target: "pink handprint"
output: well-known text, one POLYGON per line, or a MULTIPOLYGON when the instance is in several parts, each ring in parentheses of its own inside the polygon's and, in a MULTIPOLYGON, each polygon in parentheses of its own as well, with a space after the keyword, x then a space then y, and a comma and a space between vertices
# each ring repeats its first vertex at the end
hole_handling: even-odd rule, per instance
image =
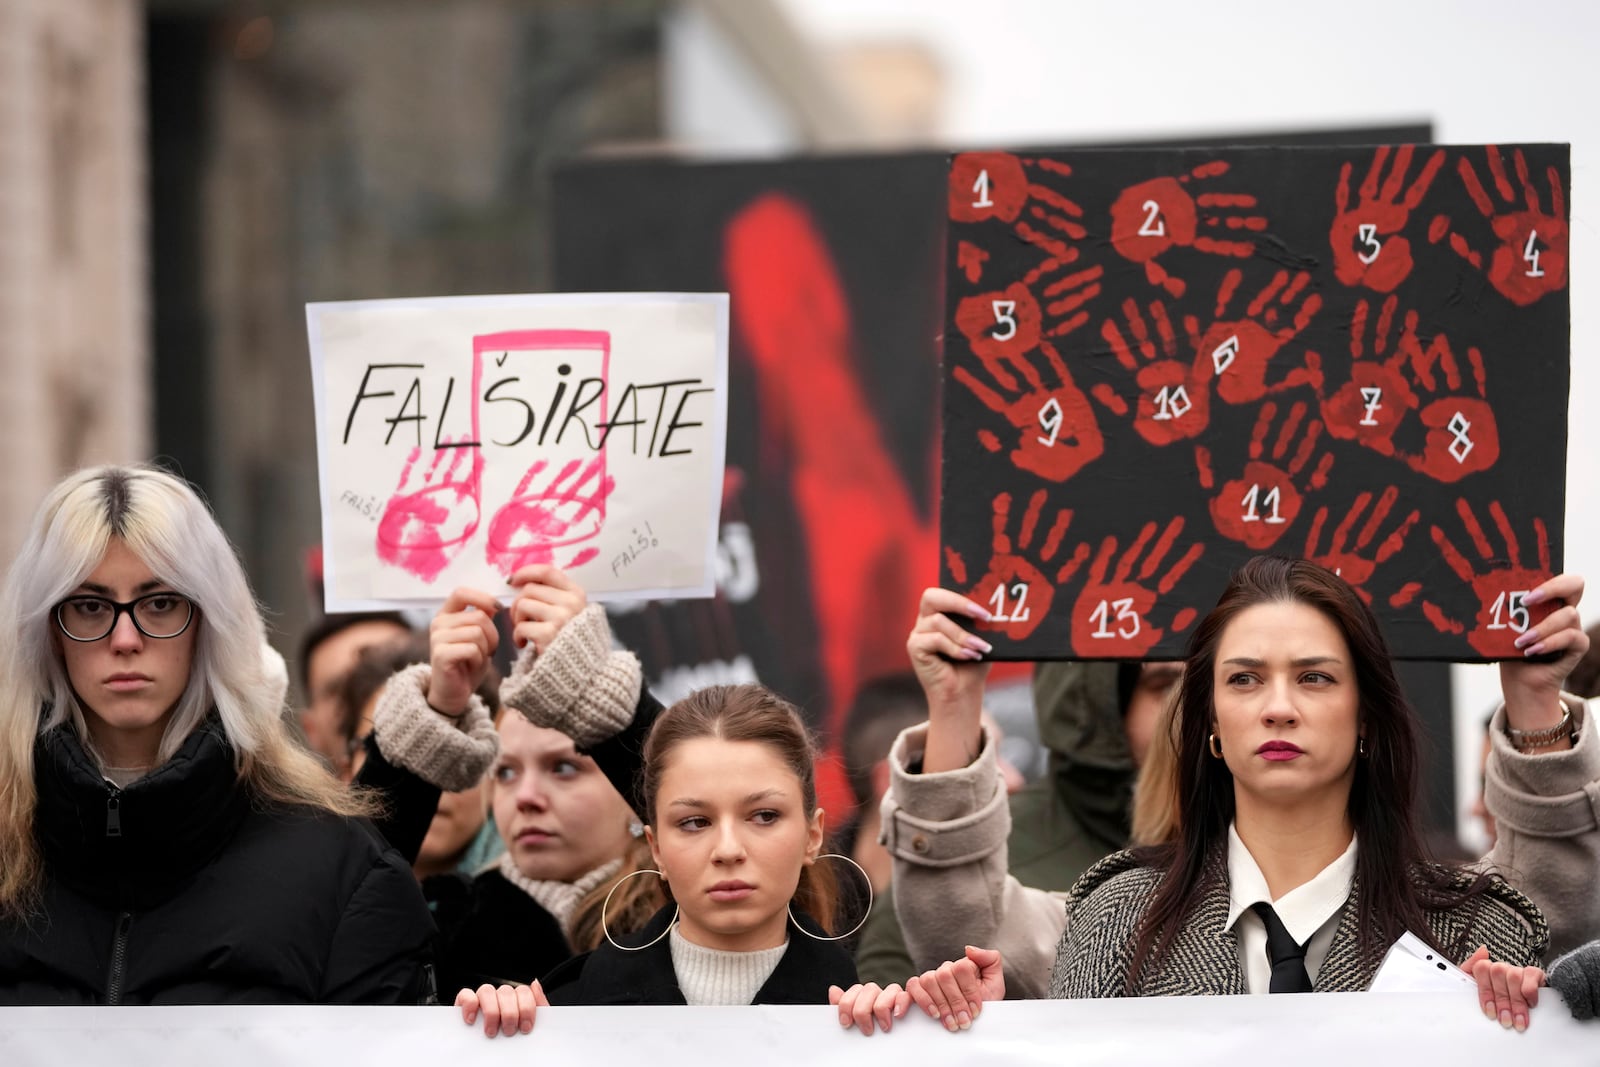
POLYGON ((423 449, 413 447, 402 470, 396 492, 387 503, 377 531, 376 547, 379 558, 431 583, 460 552, 479 527, 483 459, 480 447, 443 441, 433 452, 433 457, 425 472, 415 470, 423 449))
MULTIPOLYGON (((597 455, 586 463, 576 458, 564 464, 548 482, 535 489, 530 489, 535 478, 548 470, 549 460, 540 459, 530 467, 516 488, 511 499, 492 518, 487 537, 486 558, 508 576, 526 564, 555 562, 555 550, 589 541, 598 535, 605 522, 607 498, 615 486, 615 479, 606 474, 604 455, 597 455)), ((566 570, 576 567, 598 556, 599 548, 590 545, 575 552, 571 558, 557 564, 566 570)))

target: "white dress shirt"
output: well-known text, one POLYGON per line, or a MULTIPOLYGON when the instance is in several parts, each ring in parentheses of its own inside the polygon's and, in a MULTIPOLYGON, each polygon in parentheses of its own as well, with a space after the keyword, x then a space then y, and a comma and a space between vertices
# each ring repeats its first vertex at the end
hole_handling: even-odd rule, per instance
POLYGON ((1341 912, 1348 899, 1355 869, 1357 846, 1355 835, 1343 853, 1309 881, 1273 901, 1266 879, 1231 822, 1228 835, 1228 866, 1230 901, 1227 928, 1235 928, 1247 993, 1269 993, 1271 970, 1264 922, 1250 907, 1257 902, 1269 903, 1297 944, 1306 945, 1305 967, 1313 985, 1328 954, 1341 912))

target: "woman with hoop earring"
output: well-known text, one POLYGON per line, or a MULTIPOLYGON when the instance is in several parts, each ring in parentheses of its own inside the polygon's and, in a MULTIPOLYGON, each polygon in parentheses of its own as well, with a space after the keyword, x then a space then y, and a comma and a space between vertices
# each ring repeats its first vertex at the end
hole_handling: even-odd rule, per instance
POLYGON ((645 744, 641 787, 645 832, 656 868, 636 871, 620 884, 657 882, 669 901, 636 934, 618 936, 606 921, 606 940, 595 951, 573 959, 530 987, 492 986, 461 990, 455 1002, 469 1026, 482 1015, 486 1035, 530 1032, 538 1007, 547 1005, 662 1004, 718 1005, 828 1003, 856 981, 853 959, 838 943, 854 931, 836 935, 829 929, 837 894, 833 857, 821 856, 824 813, 816 804, 813 745, 797 709, 762 686, 749 684, 702 689, 660 713, 645 744))

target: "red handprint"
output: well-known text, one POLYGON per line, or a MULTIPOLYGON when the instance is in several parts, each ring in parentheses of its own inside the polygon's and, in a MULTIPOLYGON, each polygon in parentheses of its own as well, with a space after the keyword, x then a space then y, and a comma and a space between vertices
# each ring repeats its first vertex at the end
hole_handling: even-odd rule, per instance
POLYGON ((1042 291, 1047 301, 1042 308, 1030 288, 1044 272, 1037 269, 1002 291, 987 292, 963 299, 956 309, 956 324, 974 350, 992 359, 1029 352, 1041 339, 1064 336, 1086 323, 1091 315, 1082 306, 1100 293, 1103 267, 1095 266, 1062 277, 1046 285, 1042 291))
POLYGON ((1407 144, 1396 149, 1388 178, 1378 185, 1391 148, 1383 145, 1377 149, 1360 190, 1360 200, 1354 208, 1349 206, 1352 162, 1343 163, 1336 192, 1336 215, 1330 234, 1336 276, 1347 286, 1363 285, 1377 292, 1390 293, 1410 274, 1413 264, 1409 240, 1401 234, 1412 212, 1422 200, 1446 157, 1443 149, 1436 150, 1425 163, 1401 201, 1400 194, 1416 147, 1407 144))
POLYGON ((426 472, 415 471, 422 449, 413 447, 402 469, 395 495, 388 500, 376 534, 376 550, 379 558, 431 583, 460 552, 479 526, 483 461, 481 448, 444 440, 436 447, 426 472))
MULTIPOLYGON (((1194 364, 1178 360, 1178 342, 1166 307, 1158 300, 1150 301, 1149 310, 1157 331, 1154 339, 1136 302, 1128 298, 1122 308, 1127 327, 1144 362, 1137 361, 1126 335, 1114 318, 1102 323, 1101 334, 1122 366, 1136 375, 1138 399, 1133 428, 1152 445, 1161 446, 1197 436, 1205 430, 1209 416, 1209 379, 1197 371, 1194 364)), ((1100 383, 1092 388, 1094 397, 1118 415, 1127 416, 1128 406, 1107 383, 1100 383)), ((1191 345, 1199 344, 1199 336, 1190 336, 1191 345)))
POLYGON ((1121 192, 1111 208, 1111 242, 1116 251, 1131 262, 1144 264, 1147 279, 1176 297, 1184 296, 1187 283, 1173 276, 1155 260, 1174 246, 1193 247, 1196 251, 1240 258, 1250 257, 1254 251, 1253 241, 1230 240, 1200 232, 1202 228, 1212 231, 1263 231, 1268 225, 1266 217, 1244 214, 1235 209, 1254 209, 1258 201, 1251 195, 1208 192, 1195 194, 1191 181, 1202 182, 1228 173, 1229 163, 1213 160, 1175 178, 1165 176, 1142 182, 1121 192))
MULTIPOLYGON (((1070 629, 1073 651, 1082 658, 1141 658, 1164 637, 1164 630, 1150 624, 1149 617, 1159 598, 1170 592, 1204 552, 1204 545, 1196 541, 1158 579, 1153 590, 1146 584, 1161 567, 1185 525, 1184 517, 1170 519, 1134 578, 1133 567, 1158 530, 1158 522, 1148 522, 1118 560, 1115 571, 1107 575, 1119 541, 1110 534, 1103 539, 1090 570, 1088 579, 1073 607, 1070 629)), ((1194 608, 1184 608, 1169 623, 1173 632, 1183 632, 1196 616, 1194 608)), ((1081 544, 1069 565, 1058 578, 1062 583, 1069 579, 1089 546, 1081 544)))
MULTIPOLYGON (((1521 598, 1553 576, 1547 527, 1539 517, 1533 520, 1539 564, 1537 570, 1522 565, 1520 544, 1499 501, 1489 503, 1489 513, 1507 549, 1505 556, 1496 556, 1467 499, 1458 499, 1456 510, 1480 560, 1491 568, 1481 575, 1437 524, 1431 527, 1432 537, 1448 566, 1462 582, 1471 586, 1479 606, 1472 629, 1467 632, 1468 643, 1485 658, 1521 658, 1521 653, 1513 644, 1514 639, 1560 606, 1554 601, 1528 607, 1521 598)), ((1462 634, 1467 628, 1428 599, 1421 600, 1422 612, 1440 633, 1462 634)))
MULTIPOLYGON (((980 380, 964 366, 956 366, 951 375, 990 409, 1005 416, 1019 436, 1009 456, 1015 466, 1053 482, 1065 482, 1104 452, 1103 438, 1088 398, 1076 385, 1060 356, 1050 342, 1040 341, 1032 358, 1010 352, 995 356, 990 348, 973 347, 995 385, 980 380), (1033 363, 1040 357, 1048 364, 1054 381, 1048 384, 1033 363)), ((990 430, 979 430, 978 441, 987 451, 998 452, 1004 445, 990 430)))
POLYGON ((1368 550, 1399 498, 1399 489, 1392 485, 1384 490, 1351 545, 1350 534, 1373 499, 1370 492, 1361 492, 1334 531, 1326 548, 1319 548, 1322 531, 1330 512, 1327 506, 1319 507, 1313 518, 1306 538, 1304 556, 1344 578, 1369 605, 1372 599, 1364 587, 1376 568, 1400 551, 1421 513, 1415 508, 1368 554, 1368 550))
MULTIPOLYGON (((1209 505, 1216 528, 1221 535, 1258 551, 1272 546, 1295 521, 1304 500, 1297 481, 1310 462, 1323 428, 1318 418, 1305 422, 1308 404, 1297 401, 1287 412, 1271 450, 1271 463, 1264 461, 1265 440, 1277 414, 1277 405, 1271 401, 1262 406, 1253 431, 1247 461, 1240 476, 1225 483, 1209 505), (1304 424, 1304 433, 1290 455, 1291 443, 1304 424)), ((1307 479, 1311 490, 1324 487, 1335 456, 1325 451, 1307 479)), ((1196 457, 1201 487, 1209 490, 1215 486, 1209 449, 1197 446, 1196 457)))
MULTIPOLYGON (((550 467, 547 459, 534 462, 519 482, 511 499, 492 517, 485 546, 487 561, 508 576, 526 564, 555 562, 555 550, 589 541, 598 535, 605 522, 607 498, 615 486, 615 479, 606 474, 604 455, 598 455, 586 462, 576 459, 566 462, 546 484, 530 492, 531 482, 550 467)), ((571 558, 558 564, 564 569, 571 569, 594 558, 600 550, 591 545, 575 552, 571 558)))
POLYGON ((1046 158, 1020 157, 1006 152, 960 153, 952 162, 949 176, 948 211, 951 222, 972 223, 994 220, 1009 223, 1017 236, 1044 252, 1059 267, 1078 260, 1080 252, 1066 241, 1081 241, 1086 235, 1082 206, 1044 183, 1045 179, 1068 177, 1073 173, 1069 165, 1046 158))
MULTIPOLYGON (((1422 452, 1405 456, 1406 461, 1413 469, 1446 483, 1456 482, 1467 476, 1491 468, 1499 458, 1498 432, 1495 413, 1486 400, 1486 378, 1483 357, 1476 347, 1468 347, 1467 354, 1473 373, 1476 395, 1450 395, 1426 403, 1421 409, 1419 417, 1426 435, 1422 452)), ((1445 388, 1452 394, 1463 392, 1463 384, 1456 359, 1444 334, 1438 334, 1412 366, 1421 391, 1431 394, 1438 392, 1434 370, 1435 363, 1443 371, 1445 388)))
POLYGON ((968 585, 968 572, 964 559, 949 548, 945 557, 956 588, 966 589, 968 597, 989 607, 993 619, 977 628, 1000 633, 1017 642, 1029 637, 1048 615, 1057 585, 1067 580, 1088 554, 1087 545, 1081 546, 1052 579, 1044 572, 1059 550, 1073 514, 1069 509, 1058 509, 1034 563, 1029 557, 1047 495, 1041 488, 1031 496, 1013 547, 1010 528, 1011 494, 1003 492, 994 497, 992 554, 986 573, 974 584, 968 585))
POLYGON ((1417 314, 1410 311, 1392 356, 1380 363, 1378 359, 1388 350, 1398 299, 1392 295, 1384 301, 1371 336, 1372 359, 1366 359, 1366 327, 1370 312, 1368 300, 1359 301, 1351 317, 1351 379, 1322 403, 1327 432, 1337 439, 1352 440, 1385 456, 1395 455, 1393 436, 1407 415, 1420 405, 1403 370, 1409 360, 1413 366, 1424 354, 1415 333, 1417 314))
MULTIPOLYGON (((1322 306, 1322 298, 1315 292, 1302 296, 1310 280, 1310 273, 1302 271, 1292 277, 1288 270, 1280 270, 1247 306, 1244 319, 1227 318, 1227 310, 1242 281, 1242 272, 1235 268, 1226 274, 1219 288, 1212 324, 1201 337, 1195 359, 1195 372, 1202 376, 1216 379, 1216 397, 1230 404, 1252 403, 1269 394, 1306 384, 1319 385, 1320 375, 1309 365, 1292 369, 1281 381, 1269 386, 1266 379, 1269 365, 1288 342, 1302 332, 1322 306), (1287 318, 1297 298, 1301 298, 1291 321, 1279 326, 1280 311, 1287 318)), ((1199 333, 1197 324, 1186 316, 1186 328, 1192 336, 1199 333)))
MULTIPOLYGON (((1521 307, 1532 304, 1548 293, 1562 289, 1566 285, 1569 237, 1564 194, 1558 169, 1547 167, 1551 208, 1547 214, 1543 209, 1521 148, 1512 154, 1526 210, 1505 210, 1518 204, 1497 146, 1486 146, 1488 169, 1503 205, 1500 215, 1469 159, 1462 156, 1457 168, 1468 193, 1483 218, 1488 220, 1497 240, 1487 272, 1488 280, 1500 293, 1521 307)), ((1477 269, 1483 270, 1483 258, 1462 233, 1452 231, 1450 217, 1441 214, 1433 219, 1429 231, 1430 241, 1437 243, 1448 235, 1450 247, 1477 269)))

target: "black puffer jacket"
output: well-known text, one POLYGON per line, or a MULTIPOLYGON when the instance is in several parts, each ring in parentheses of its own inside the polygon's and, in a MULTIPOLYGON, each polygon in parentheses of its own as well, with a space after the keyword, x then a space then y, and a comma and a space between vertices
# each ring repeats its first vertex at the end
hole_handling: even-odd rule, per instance
POLYGON ((215 715, 194 731, 171 760, 122 791, 107 783, 69 725, 45 732, 35 746, 37 805, 34 826, 45 864, 42 907, 30 922, 0 922, 0 1004, 345 1003, 415 1004, 430 998, 431 918, 410 870, 365 821, 253 800, 238 782, 231 748, 215 715))

